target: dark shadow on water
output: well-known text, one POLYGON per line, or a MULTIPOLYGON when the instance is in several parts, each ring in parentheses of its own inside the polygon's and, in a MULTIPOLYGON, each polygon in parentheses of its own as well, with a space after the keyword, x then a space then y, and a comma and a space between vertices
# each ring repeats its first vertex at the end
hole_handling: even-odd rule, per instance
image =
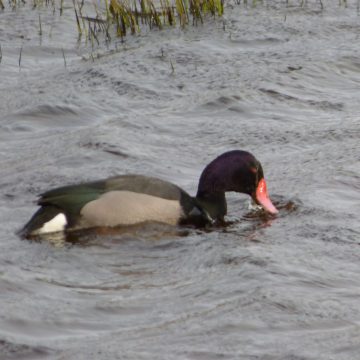
POLYGON ((14 343, 4 340, 0 339, 0 358, 9 360, 14 359, 14 360, 25 359, 37 359, 48 358, 54 351, 44 347, 40 346, 34 347, 27 345, 14 343))
POLYGON ((30 237, 26 240, 37 242, 45 241, 57 247, 64 247, 79 246, 86 247, 90 246, 105 247, 110 247, 114 244, 122 243, 126 243, 130 241, 157 241, 166 238, 179 238, 188 236, 195 229, 188 227, 184 228, 180 227, 176 227, 164 224, 152 222, 151 222, 128 226, 114 227, 101 227, 63 232, 59 232, 39 235, 30 237))

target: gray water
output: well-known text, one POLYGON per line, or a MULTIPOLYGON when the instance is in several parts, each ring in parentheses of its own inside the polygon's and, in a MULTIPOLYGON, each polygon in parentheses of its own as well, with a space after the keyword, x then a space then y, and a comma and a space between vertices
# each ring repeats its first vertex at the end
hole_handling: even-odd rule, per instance
POLYGON ((0 218, 0 359, 224 359, 299 360, 360 359, 360 194, 360 123, 360 23, 355 0, 339 7, 338 1, 323 1, 324 10, 316 0, 303 7, 267 2, 254 8, 228 2, 222 19, 210 19, 196 27, 146 31, 122 41, 114 38, 107 45, 101 35, 99 46, 78 38, 72 8, 66 8, 61 18, 50 9, 41 9, 43 36, 38 36, 38 12, 25 7, 0 13, 0 42, 2 53, 0 68, 0 218), (71 244, 54 241, 32 242, 19 239, 16 233, 35 211, 37 194, 56 186, 127 173, 142 173, 172 181, 194 195, 201 171, 208 162, 223 152, 232 149, 250 150, 262 162, 270 194, 281 213, 274 220, 249 213, 247 196, 229 194, 229 227, 207 231, 169 228, 156 225, 116 233, 85 235, 71 244), (18 55, 22 46, 21 68, 18 55))

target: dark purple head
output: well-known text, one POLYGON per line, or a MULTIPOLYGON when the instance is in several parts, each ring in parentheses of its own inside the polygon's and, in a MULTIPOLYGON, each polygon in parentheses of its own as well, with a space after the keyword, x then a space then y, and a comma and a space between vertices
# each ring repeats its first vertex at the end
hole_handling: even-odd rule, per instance
POLYGON ((271 202, 268 195, 262 167, 259 161, 249 152, 239 150, 235 150, 224 153, 208 164, 202 173, 199 182, 198 191, 196 197, 201 199, 211 197, 217 194, 224 194, 225 192, 232 191, 250 195, 256 203, 263 206, 265 210, 275 215, 278 211, 271 202))

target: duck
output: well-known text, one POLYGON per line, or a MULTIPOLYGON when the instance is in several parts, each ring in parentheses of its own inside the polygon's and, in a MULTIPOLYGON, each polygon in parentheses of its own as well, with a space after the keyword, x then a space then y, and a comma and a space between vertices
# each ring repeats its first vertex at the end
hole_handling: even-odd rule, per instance
POLYGON ((276 215, 278 211, 271 201, 268 192, 261 163, 249 152, 241 150, 233 150, 224 153, 217 157, 207 165, 201 174, 198 185, 196 196, 192 196, 175 184, 158 178, 141 175, 120 175, 100 180, 59 187, 48 191, 40 195, 37 203, 40 207, 26 224, 20 232, 23 237, 28 238, 45 234, 103 227, 117 227, 133 225, 150 222, 157 222, 172 225, 191 225, 202 227, 208 224, 223 223, 227 213, 226 192, 237 192, 249 195, 256 204, 260 206, 269 214, 276 215))

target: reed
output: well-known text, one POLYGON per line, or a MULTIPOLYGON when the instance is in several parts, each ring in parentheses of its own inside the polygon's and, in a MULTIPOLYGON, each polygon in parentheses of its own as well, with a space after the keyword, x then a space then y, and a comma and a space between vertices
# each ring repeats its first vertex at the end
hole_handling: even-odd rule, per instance
POLYGON ((176 74, 175 73, 175 68, 171 59, 170 60, 171 71, 172 69, 171 74, 172 75, 176 74))
MULTIPOLYGON (((223 0, 98 0, 91 3, 84 0, 72 0, 74 18, 79 37, 83 36, 93 44, 99 42, 97 35, 100 32, 105 32, 107 41, 111 39, 110 34, 110 29, 114 27, 118 36, 123 37, 130 33, 133 34, 139 33, 143 27, 162 29, 165 26, 174 26, 178 25, 184 27, 190 23, 195 25, 199 22, 203 22, 206 15, 209 14, 213 16, 222 16, 224 9, 223 0), (89 16, 82 10, 86 7, 88 13, 91 7, 95 10, 96 16, 89 16)), ((55 9, 59 9, 60 17, 64 13, 64 0, 32 0, 28 1, 22 0, 0 0, 0 9, 5 9, 6 4, 15 9, 30 3, 34 9, 43 6, 51 6, 55 14, 55 9)), ((42 20, 39 14, 39 36, 43 34, 42 20)))
MULTIPOLYGON (((223 0, 103 0, 104 10, 102 15, 97 9, 97 16, 92 18, 90 17, 81 17, 89 22, 91 30, 94 34, 98 31, 105 31, 109 35, 109 28, 114 25, 118 36, 123 37, 130 33, 132 34, 139 33, 143 26, 147 26, 151 29, 154 28, 161 29, 165 26, 174 26, 178 24, 183 28, 191 22, 195 25, 200 21, 202 23, 207 14, 214 16, 222 16, 224 11, 224 5, 223 0)), ((79 12, 74 5, 78 27, 79 29, 79 12)))
POLYGON ((42 36, 43 32, 42 33, 42 28, 41 17, 39 13, 39 35, 42 36))
POLYGON ((117 0, 110 0, 109 10, 111 15, 111 19, 116 25, 117 35, 122 37, 126 35, 129 29, 133 35, 139 30, 139 26, 138 19, 139 19, 138 12, 133 9, 130 4, 128 0, 122 0, 121 2, 117 0))
POLYGON ((21 67, 22 53, 23 47, 20 48, 19 59, 19 63, 18 61, 19 65, 19 69, 20 71, 21 67))
POLYGON ((75 15, 77 26, 78 32, 80 36, 82 33, 82 29, 80 23, 80 21, 77 9, 76 7, 75 0, 73 0, 73 3, 75 15))
POLYGON ((62 51, 63 58, 64 62, 64 66, 66 70, 67 65, 65 55, 64 49, 63 48, 61 49, 62 51))

